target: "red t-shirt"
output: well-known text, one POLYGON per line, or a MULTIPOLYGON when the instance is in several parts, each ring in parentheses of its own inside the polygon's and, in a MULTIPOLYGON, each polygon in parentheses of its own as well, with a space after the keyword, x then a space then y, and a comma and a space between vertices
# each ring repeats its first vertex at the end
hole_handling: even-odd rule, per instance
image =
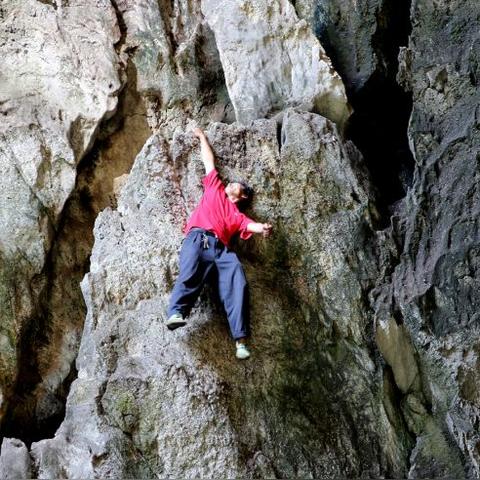
POLYGON ((186 235, 192 228, 197 227, 212 231, 217 235, 224 245, 228 246, 232 236, 239 232, 242 239, 247 240, 253 233, 247 231, 248 224, 255 221, 239 211, 238 207, 229 200, 225 192, 225 188, 219 177, 217 170, 215 168, 203 178, 204 192, 199 204, 193 212, 187 224, 183 230, 186 235))

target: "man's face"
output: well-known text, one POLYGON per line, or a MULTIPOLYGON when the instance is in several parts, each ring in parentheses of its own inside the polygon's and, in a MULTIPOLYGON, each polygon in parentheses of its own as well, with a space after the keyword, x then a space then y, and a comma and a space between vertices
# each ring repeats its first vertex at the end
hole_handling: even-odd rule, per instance
POLYGON ((236 182, 229 182, 225 188, 225 193, 226 193, 229 200, 233 203, 237 203, 243 199, 247 198, 247 197, 243 192, 243 187, 240 183, 236 182))

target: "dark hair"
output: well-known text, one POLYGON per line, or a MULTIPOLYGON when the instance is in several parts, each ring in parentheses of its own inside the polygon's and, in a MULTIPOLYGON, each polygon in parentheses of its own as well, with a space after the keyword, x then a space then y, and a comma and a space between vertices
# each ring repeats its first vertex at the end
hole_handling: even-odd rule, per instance
POLYGON ((242 194, 246 196, 246 198, 242 198, 237 204, 238 208, 242 210, 246 208, 251 203, 253 196, 254 192, 253 188, 248 185, 245 181, 240 180, 236 182, 242 185, 242 194))

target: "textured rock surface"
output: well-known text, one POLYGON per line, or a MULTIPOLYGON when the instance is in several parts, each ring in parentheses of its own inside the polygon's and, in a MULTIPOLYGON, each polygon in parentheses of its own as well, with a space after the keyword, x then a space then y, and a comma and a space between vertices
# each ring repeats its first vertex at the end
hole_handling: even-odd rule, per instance
MULTIPOLYGON (((22 302, 31 302, 31 308, 22 317, 10 301, 5 302, 5 314, 13 318, 5 327, 4 369, 7 397, 12 397, 11 410, 4 426, 8 436, 14 431, 28 441, 37 438, 31 427, 35 422, 37 430, 48 429, 48 424, 63 415, 63 400, 74 372, 72 362, 76 355, 85 311, 78 284, 86 269, 92 242, 91 228, 95 215, 112 201, 113 178, 128 171, 136 155, 150 133, 147 123, 170 139, 177 129, 183 130, 192 116, 203 125, 213 120, 230 121, 234 119, 213 34, 201 14, 199 2, 181 2, 172 6, 169 2, 141 1, 99 2, 96 7, 101 16, 95 25, 102 39, 102 15, 110 19, 105 34, 114 33, 109 50, 115 74, 113 100, 121 99, 112 119, 105 119, 113 113, 113 107, 96 126, 89 138, 89 145, 74 152, 75 162, 70 166, 71 184, 68 191, 52 193, 52 201, 58 202, 58 213, 41 212, 47 220, 43 249, 32 253, 32 258, 39 264, 37 270, 32 272, 28 265, 14 268, 8 263, 5 269, 5 298, 30 286, 34 273, 35 291, 22 295, 22 302), (77 164, 81 158, 81 163, 73 192, 77 164), (69 194, 71 199, 63 208, 69 194)), ((42 28, 47 28, 50 21, 68 24, 87 7, 72 2, 64 5, 46 4, 42 7, 42 28)), ((95 37, 82 41, 87 35, 82 31, 74 31, 63 49, 74 52, 89 74, 94 67, 87 61, 100 66, 103 62, 85 49, 91 47, 95 37), (74 49, 73 42, 78 36, 78 41, 74 49)), ((57 82, 68 94, 72 104, 81 110, 82 102, 74 102, 76 83, 72 86, 54 71, 47 77, 42 99, 56 106, 62 98, 48 82, 57 82)), ((83 85, 86 101, 99 95, 96 83, 83 85)), ((24 73, 13 64, 7 72, 11 84, 24 73)), ((25 68, 33 68, 32 56, 26 35, 25 68)), ((9 17, 25 15, 19 19, 28 25, 27 11, 12 8, 9 17)), ((32 244, 24 228, 11 236, 16 235, 31 248, 32 244)), ((48 50, 36 63, 54 62, 55 58, 48 58, 48 50)), ((10 124, 21 121, 22 116, 12 111, 10 124)), ((38 154, 27 145, 33 161, 39 161, 38 154)), ((13 41, 16 37, 6 27, 5 38, 13 41)), ((21 81, 15 84, 20 91, 28 91, 21 81)), ((51 183, 62 181, 63 175, 55 175, 51 183)), ((25 199, 26 209, 38 208, 25 199)), ((63 69, 67 72, 70 65, 66 60, 63 69)), ((48 124, 42 120, 40 128, 48 128, 48 124)), ((5 137, 5 152, 9 147, 9 140, 5 137)), ((77 83, 83 86, 81 74, 77 83)), ((10 95, 13 87, 5 90, 10 95)), ((68 119, 63 112, 62 121, 68 119)))
POLYGON ((299 16, 307 21, 324 47, 345 84, 349 100, 354 110, 348 125, 347 134, 361 152, 371 175, 375 189, 374 193, 380 216, 377 228, 382 229, 388 227, 390 216, 395 209, 395 203, 405 195, 412 182, 414 161, 409 148, 407 133, 412 101, 411 95, 400 87, 397 80, 399 49, 406 46, 411 29, 410 18, 410 1, 380 0, 297 0, 294 4, 299 16))
POLYGON ((375 43, 375 34, 379 29, 379 14, 383 4, 389 3, 384 0, 366 0, 362 1, 350 0, 330 0, 326 1, 310 0, 297 0, 293 3, 299 17, 306 20, 327 51, 335 56, 335 66, 340 74, 348 90, 356 91, 361 89, 379 67, 379 57, 376 48, 382 46, 375 43))
MULTIPOLYGON (((94 216, 110 204, 97 220, 90 272, 82 283, 88 313, 65 419, 54 438, 32 444, 33 475, 43 478, 262 477, 479 478, 480 411, 478 322, 479 38, 480 7, 470 0, 411 2, 411 26, 406 18, 409 3, 386 0, 271 1, 199 2, 191 0, 42 1, 6 2, 0 9, 3 61, 0 76, 0 159, 4 168, 0 186, 0 217, 5 227, 0 235, 0 375, 3 413, 16 378, 32 382, 32 403, 17 389, 18 410, 38 422, 62 411, 71 359, 76 356, 84 306, 76 286, 88 263, 94 216), (213 289, 206 289, 185 329, 172 333, 163 328, 165 306, 176 274, 182 224, 201 194, 198 149, 185 127, 196 122, 207 127, 224 177, 248 176, 257 192, 251 216, 275 223, 275 236, 268 241, 258 238, 237 246, 251 284, 254 356, 246 364, 235 361, 225 319, 213 289), (313 33, 320 39, 344 80, 362 126, 353 137, 366 159, 319 112, 342 123, 349 111, 336 73, 320 73, 329 62, 313 33), (374 204, 396 187, 379 169, 383 168, 409 195, 396 205, 389 229, 371 232, 377 210, 388 205, 374 204), (401 164, 407 125, 395 118, 410 114, 410 95, 414 103, 408 133, 416 164, 413 185, 401 164), (321 90, 323 83, 342 101, 324 109, 321 90), (138 156, 132 174, 124 176, 153 128, 156 132, 138 156), (375 148, 376 143, 393 144, 389 150, 375 148), (383 196, 373 196, 374 187, 385 189, 383 196), (400 95, 398 82, 411 94, 400 95), (396 81, 398 47, 401 67, 396 81)), ((1 474, 28 477, 29 454, 21 441, 5 439, 0 458, 1 474)), ((28 444, 29 422, 16 430, 28 444)))
POLYGON ((480 100, 478 61, 480 57, 480 46, 477 27, 480 17, 480 8, 475 2, 458 1, 446 3, 412 2, 413 29, 408 48, 402 51, 402 66, 399 76, 405 86, 413 92, 413 110, 410 123, 409 134, 416 162, 415 181, 398 216, 394 217, 393 234, 399 252, 389 261, 392 265, 387 284, 377 299, 377 332, 382 338, 379 343, 403 393, 402 408, 406 418, 417 437, 417 445, 412 454, 410 475, 414 477, 463 476, 479 476, 479 425, 480 412, 478 372, 479 360, 479 235, 479 168, 478 155, 480 144, 479 122, 480 100), (399 362, 399 357, 389 359, 389 344, 396 337, 396 345, 401 347, 408 361, 399 362))
MULTIPOLYGON (((0 384, 2 398, 11 391, 18 369, 17 353, 21 350, 20 343, 32 317, 37 314, 40 298, 47 286, 43 272, 63 207, 75 184, 76 166, 91 144, 100 122, 114 112, 121 83, 117 73, 118 60, 114 47, 120 36, 113 9, 108 1, 99 1, 92 5, 74 1, 59 6, 43 1, 10 1, 1 6, 0 44, 2 48, 2 66, 0 74, 0 108, 2 115, 0 130, 0 161, 2 165, 2 175, 0 181, 0 218, 2 229, 0 234, 2 293, 2 308, 0 384)), ((4 411, 7 402, 2 401, 0 412, 4 411)))
POLYGON ((56 477, 63 469, 69 477, 95 476, 163 476, 204 477, 261 476, 404 475, 405 454, 401 422, 396 432, 389 420, 379 365, 370 352, 365 301, 364 254, 358 247, 369 233, 368 199, 352 172, 350 158, 332 123, 322 117, 289 111, 284 119, 279 146, 275 121, 258 121, 250 128, 217 124, 209 131, 222 173, 227 177, 246 174, 259 194, 252 214, 261 220, 272 219, 278 231, 271 241, 257 239, 241 249, 251 287, 254 356, 249 363, 239 363, 234 357, 225 320, 212 291, 204 295, 185 329, 172 334, 163 326, 165 309, 177 266, 177 253, 181 239, 181 223, 200 197, 199 181, 202 167, 191 135, 177 135, 170 147, 158 136, 151 138, 138 158, 120 197, 118 211, 105 210, 97 220, 91 270, 82 284, 89 310, 78 362, 79 374, 68 400, 66 419, 55 438, 34 444, 31 449, 41 476, 56 477))
POLYGON ((44 316, 31 336, 31 343, 24 347, 20 372, 20 384, 14 397, 7 421, 8 427, 22 433, 23 438, 30 438, 35 424, 38 430, 47 430, 52 421, 59 423, 63 417, 65 398, 75 369, 72 365, 77 357, 86 310, 79 285, 88 267, 89 258, 93 242, 93 226, 95 218, 102 209, 115 203, 112 192, 114 188, 114 178, 129 171, 135 157, 151 133, 147 123, 144 102, 138 93, 130 67, 126 84, 119 97, 119 105, 115 117, 108 122, 104 122, 91 151, 87 154, 77 172, 76 186, 65 206, 55 240, 49 255, 47 289, 42 297, 44 316), (39 375, 33 375, 32 371, 37 371, 39 375))
POLYGON ((151 114, 150 123, 153 127, 162 131, 165 136, 170 137, 176 128, 184 129, 191 117, 202 123, 209 121, 234 121, 234 115, 224 80, 223 72, 213 34, 200 13, 200 2, 194 0, 172 1, 166 0, 145 0, 141 2, 130 0, 123 0, 116 2, 126 30, 125 48, 130 54, 137 73, 138 91, 147 97, 151 114))
POLYGON ((21 440, 4 438, 2 442, 0 458, 0 477, 5 480, 26 479, 32 477, 31 472, 31 462, 28 450, 21 440))
POLYGON ((294 9, 290 2, 286 0, 271 2, 264 0, 238 0, 226 3, 213 0, 202 0, 202 10, 215 35, 225 75, 226 82, 237 120, 243 124, 255 119, 270 116, 289 106, 300 106, 308 110, 313 110, 327 117, 341 125, 346 121, 350 113, 345 94, 343 82, 333 69, 329 58, 305 21, 299 21, 294 9))

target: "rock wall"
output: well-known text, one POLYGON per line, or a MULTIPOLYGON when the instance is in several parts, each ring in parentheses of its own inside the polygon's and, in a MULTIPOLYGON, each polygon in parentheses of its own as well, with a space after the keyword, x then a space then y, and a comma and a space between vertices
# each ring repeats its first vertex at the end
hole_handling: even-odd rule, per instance
POLYGON ((26 475, 43 478, 194 477, 377 477, 398 478, 479 477, 477 287, 478 68, 480 8, 470 0, 428 2, 396 3, 389 0, 267 1, 235 0, 226 10, 221 2, 177 0, 31 1, 0 6, 1 41, 6 53, 0 81, 2 179, 0 210, 5 227, 0 238, 2 317, 0 352, 3 434, 25 440, 3 440, 0 467, 5 476, 26 475), (224 179, 246 176, 257 192, 250 216, 274 223, 275 235, 269 240, 258 238, 236 245, 250 283, 253 357, 243 364, 236 361, 215 288, 206 288, 184 329, 171 333, 164 326, 166 303, 178 270, 181 227, 199 199, 202 168, 197 145, 188 130, 194 123, 206 127, 224 179), (88 269, 81 287, 88 315, 77 283, 88 269))
POLYGON ((478 32, 474 25, 480 17, 480 7, 470 2, 435 3, 412 2, 413 29, 408 48, 402 49, 399 79, 413 93, 413 108, 409 129, 409 137, 416 164, 413 184, 398 215, 392 218, 392 238, 398 247, 383 289, 377 300, 377 332, 380 347, 396 378, 408 376, 408 380, 397 382, 403 394, 402 409, 417 438, 411 458, 411 477, 464 476, 474 477, 479 475, 478 428, 479 409, 478 356, 478 244, 479 240, 478 215, 478 166, 480 93, 478 86, 478 61, 480 54, 478 32), (402 344, 402 356, 394 355, 391 343, 402 344))
POLYGON ((114 114, 122 84, 118 71, 120 67, 115 45, 121 39, 113 8, 108 1, 100 1, 91 6, 77 1, 58 5, 31 1, 11 1, 1 6, 0 42, 2 46, 2 66, 0 74, 0 100, 2 119, 0 130, 0 159, 3 169, 0 181, 0 220, 3 227, 0 236, 2 292, 2 315, 0 361, 0 416, 4 415, 16 383, 22 362, 28 362, 23 356, 23 345, 29 342, 32 324, 42 320, 41 302, 47 288, 46 270, 51 249, 57 234, 64 205, 75 186, 77 165, 93 143, 101 122, 114 114))
POLYGON ((214 477, 221 476, 314 476, 403 475, 406 452, 402 446, 402 426, 396 432, 390 423, 381 386, 381 367, 369 344, 367 306, 362 291, 371 272, 363 271, 362 263, 373 264, 355 245, 367 241, 369 230, 368 199, 352 172, 349 154, 332 123, 317 115, 286 111, 278 145, 276 121, 256 121, 251 128, 216 124, 208 131, 223 176, 231 178, 246 174, 258 193, 253 214, 261 220, 270 219, 278 227, 273 241, 258 239, 242 250, 250 285, 254 356, 248 364, 238 363, 214 290, 206 295, 190 317, 188 329, 173 333, 163 326, 170 289, 177 272, 177 254, 181 241, 181 227, 200 194, 201 161, 192 135, 177 135, 169 147, 159 136, 152 137, 141 152, 121 194, 117 211, 106 210, 97 218, 90 272, 82 284, 89 311, 77 365, 80 371, 69 396, 66 419, 55 438, 34 444, 31 449, 41 477, 56 477, 63 471, 70 477, 111 476, 129 477, 160 476, 214 477))
POLYGON ((342 126, 349 116, 350 112, 342 80, 332 67, 331 63, 324 50, 305 21, 299 21, 293 7, 288 0, 280 0, 276 2, 260 1, 232 1, 226 10, 225 5, 212 0, 202 2, 202 9, 207 21, 214 31, 230 97, 235 110, 236 118, 239 122, 247 122, 260 118, 271 116, 289 106, 300 106, 305 109, 317 111, 342 126))
POLYGON ((349 100, 353 108, 353 113, 349 122, 347 134, 361 152, 372 178, 375 198, 380 217, 376 223, 376 229, 384 229, 390 225, 390 217, 395 210, 396 202, 403 198, 412 184, 414 164, 407 134, 409 120, 412 108, 412 94, 401 87, 397 81, 399 49, 406 47, 411 30, 410 7, 411 1, 379 0, 358 1, 346 0, 330 0, 326 2, 307 0, 297 0, 294 4, 298 15, 309 23, 330 57, 333 65, 344 81, 349 100))

